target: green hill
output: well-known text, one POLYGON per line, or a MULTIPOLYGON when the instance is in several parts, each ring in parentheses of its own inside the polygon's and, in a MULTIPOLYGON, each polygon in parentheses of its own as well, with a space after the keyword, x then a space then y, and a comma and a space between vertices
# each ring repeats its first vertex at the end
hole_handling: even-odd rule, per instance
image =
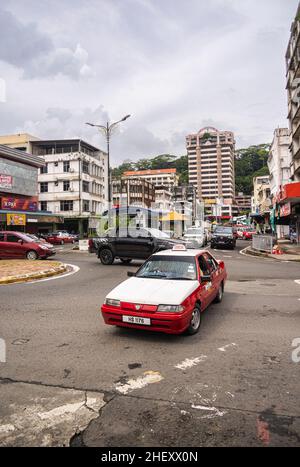
MULTIPOLYGON (((236 151, 235 168, 236 188, 236 192, 241 192, 250 195, 253 189, 253 177, 261 175, 266 175, 269 173, 267 165, 267 161, 270 144, 262 144, 260 145, 255 145, 245 149, 240 149, 236 151)), ((129 160, 125 161, 120 165, 112 170, 113 177, 120 177, 126 171, 171 168, 176 168, 179 175, 179 184, 188 184, 188 159, 186 155, 179 157, 168 154, 163 154, 152 158, 144 158, 134 162, 129 160)))

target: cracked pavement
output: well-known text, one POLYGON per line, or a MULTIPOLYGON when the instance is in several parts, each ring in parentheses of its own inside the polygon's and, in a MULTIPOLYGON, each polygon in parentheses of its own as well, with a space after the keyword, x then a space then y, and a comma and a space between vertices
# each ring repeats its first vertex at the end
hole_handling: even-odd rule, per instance
MULTIPOLYGON (((104 325, 99 312, 100 306, 107 292, 124 279, 128 269, 133 270, 139 265, 124 266, 117 263, 108 267, 101 266, 94 255, 65 252, 63 260, 81 267, 80 272, 72 276, 43 283, 11 285, 1 289, 0 317, 0 338, 6 339, 7 361, 0 364, 0 445, 27 446, 153 446, 298 446, 300 433, 299 419, 300 365, 292 362, 292 339, 300 337, 299 314, 300 285, 293 282, 300 277, 300 268, 298 263, 282 263, 269 259, 245 257, 236 252, 215 251, 215 255, 225 260, 230 277, 222 305, 212 305, 205 313, 200 334, 193 336, 170 336, 148 332, 113 328, 104 325)), ((246 245, 240 241, 239 249, 246 245)))

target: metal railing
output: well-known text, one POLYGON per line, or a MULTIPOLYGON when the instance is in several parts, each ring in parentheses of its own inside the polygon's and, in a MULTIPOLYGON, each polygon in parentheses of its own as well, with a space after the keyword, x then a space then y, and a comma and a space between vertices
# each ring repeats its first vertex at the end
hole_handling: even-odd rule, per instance
POLYGON ((252 249, 265 252, 272 253, 273 249, 273 237, 270 235, 254 235, 252 239, 252 249))

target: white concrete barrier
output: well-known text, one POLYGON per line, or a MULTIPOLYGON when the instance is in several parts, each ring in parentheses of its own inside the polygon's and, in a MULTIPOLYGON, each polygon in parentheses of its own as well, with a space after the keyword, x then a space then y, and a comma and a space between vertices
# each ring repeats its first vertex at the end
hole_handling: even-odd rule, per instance
POLYGON ((82 251, 88 251, 88 240, 79 240, 79 250, 82 251))

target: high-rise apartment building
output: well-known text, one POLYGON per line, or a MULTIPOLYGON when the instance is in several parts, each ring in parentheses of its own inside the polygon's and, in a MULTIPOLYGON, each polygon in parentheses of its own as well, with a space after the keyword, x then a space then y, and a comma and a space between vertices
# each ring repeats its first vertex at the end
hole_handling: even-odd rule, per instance
POLYGON ((186 137, 186 144, 188 157, 189 179, 189 183, 197 188, 197 196, 207 204, 215 204, 217 201, 224 205, 229 205, 233 204, 235 189, 234 162, 235 152, 235 145, 234 134, 229 131, 220 131, 214 128, 208 127, 201 129, 197 134, 191 134, 186 137))

